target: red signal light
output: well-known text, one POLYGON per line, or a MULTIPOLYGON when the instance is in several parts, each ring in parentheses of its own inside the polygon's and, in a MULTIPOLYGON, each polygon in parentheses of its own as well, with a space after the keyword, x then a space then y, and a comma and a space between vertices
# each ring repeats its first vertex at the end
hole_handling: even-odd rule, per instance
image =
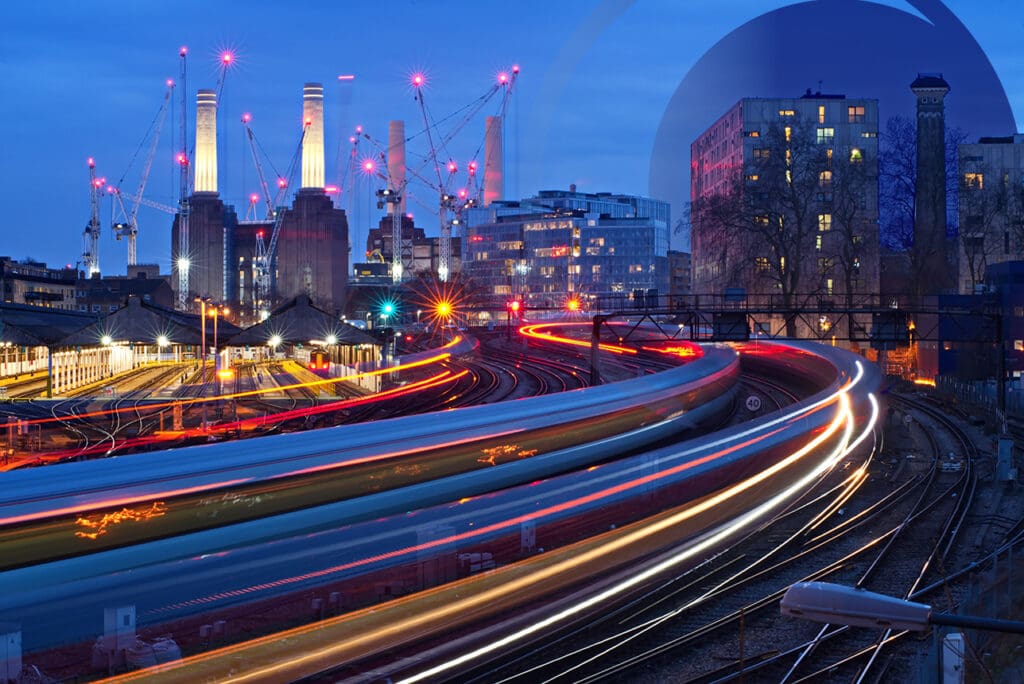
POLYGON ((521 302, 518 300, 513 300, 509 302, 509 309, 514 313, 519 312, 521 307, 521 302))

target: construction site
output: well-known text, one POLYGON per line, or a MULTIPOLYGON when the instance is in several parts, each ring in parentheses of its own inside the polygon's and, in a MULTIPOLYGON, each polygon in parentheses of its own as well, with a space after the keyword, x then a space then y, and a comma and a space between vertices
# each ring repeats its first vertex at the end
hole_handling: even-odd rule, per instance
MULTIPOLYGON (((218 137, 228 125, 222 112, 225 82, 236 57, 231 51, 221 54, 216 87, 189 90, 189 49, 179 49, 179 77, 168 81, 159 109, 126 171, 116 183, 98 174, 96 160, 89 158, 90 215, 83 236, 79 289, 101 280, 100 246, 105 230, 103 204, 110 202, 109 234, 127 243, 128 279, 157 276, 170 282, 175 310, 197 311, 202 301, 229 307, 236 322, 243 327, 266 319, 276 305, 306 295, 317 307, 341 316, 356 313, 366 305, 352 306, 348 287, 354 273, 374 273, 376 284, 393 287, 425 275, 443 283, 458 272, 465 211, 504 198, 503 124, 520 68, 516 65, 497 75, 484 93, 453 113, 435 118, 426 102, 425 74, 413 73, 408 80, 420 117, 413 134, 407 134, 405 120, 389 120, 385 139, 378 139, 361 125, 348 132, 326 130, 324 114, 325 86, 311 81, 302 87, 301 123, 285 135, 297 140, 287 166, 276 166, 253 129, 251 113, 241 115, 249 168, 255 173, 256 187, 247 195, 244 213, 226 198, 222 163, 218 163, 218 137), (174 120, 177 204, 155 201, 146 196, 164 125, 174 120), (141 207, 164 212, 167 221, 149 220, 145 230, 162 232, 169 226, 166 256, 160 261, 170 264, 170 275, 156 275, 152 266, 136 263, 141 207), (336 170, 330 175, 325 154, 326 140, 336 132, 338 137, 336 170), (427 237, 423 221, 417 225, 409 208, 415 202, 438 237, 427 237), (462 148, 476 150, 464 161, 457 161, 451 151, 458 137, 462 148), (135 160, 141 160, 134 190, 126 184, 135 160)), ((350 87, 355 75, 340 74, 336 87, 350 87)))

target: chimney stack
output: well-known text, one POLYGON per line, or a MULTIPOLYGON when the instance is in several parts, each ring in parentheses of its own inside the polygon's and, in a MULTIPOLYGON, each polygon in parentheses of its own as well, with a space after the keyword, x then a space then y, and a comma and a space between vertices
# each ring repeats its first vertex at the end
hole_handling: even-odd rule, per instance
POLYGON ((498 116, 486 116, 485 141, 484 199, 485 207, 494 201, 503 199, 503 161, 502 138, 502 118, 498 116))
POLYGON ((404 188, 406 173, 405 134, 404 121, 400 120, 389 121, 388 132, 388 139, 387 162, 389 182, 391 188, 401 193, 399 205, 388 204, 388 215, 392 214, 396 208, 404 216, 406 205, 405 188, 404 188))
POLYGON ((216 131, 217 99, 215 90, 201 89, 197 93, 196 120, 196 141, 195 164, 194 193, 217 193, 217 148, 216 131))
POLYGON ((318 83, 305 83, 303 90, 303 124, 305 128, 302 149, 302 170, 301 189, 318 189, 322 191, 324 187, 324 129, 323 106, 323 85, 318 83))

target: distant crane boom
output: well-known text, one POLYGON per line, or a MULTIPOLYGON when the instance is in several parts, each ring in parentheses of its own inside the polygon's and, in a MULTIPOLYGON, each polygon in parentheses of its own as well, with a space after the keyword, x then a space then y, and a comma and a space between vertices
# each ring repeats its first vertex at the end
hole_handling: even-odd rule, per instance
MULTIPOLYGON (((283 220, 287 212, 279 211, 275 215, 269 243, 264 251, 262 247, 263 240, 262 235, 257 235, 257 250, 254 275, 255 285, 254 309, 259 316, 261 307, 265 308, 271 305, 273 272, 273 264, 280 235, 283 220)), ((287 172, 279 184, 279 197, 289 185, 298 167, 301 156, 302 146, 309 124, 304 124, 296 150, 290 162, 287 172)))
MULTIPOLYGON (((169 81, 167 91, 157 116, 149 149, 140 177, 139 185, 132 199, 134 203, 127 215, 125 223, 116 223, 113 228, 116 237, 119 241, 123 237, 127 237, 127 266, 134 266, 137 262, 137 249, 136 242, 138 231, 138 213, 140 206, 143 202, 143 196, 158 144, 164 121, 169 107, 174 86, 173 81, 169 81)), ((121 206, 123 211, 123 202, 121 206)))

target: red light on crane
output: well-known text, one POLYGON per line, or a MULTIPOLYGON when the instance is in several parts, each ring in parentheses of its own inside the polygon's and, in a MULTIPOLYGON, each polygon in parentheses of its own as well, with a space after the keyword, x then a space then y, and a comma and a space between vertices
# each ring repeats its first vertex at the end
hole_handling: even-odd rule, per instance
POLYGON ((109 185, 108 185, 106 189, 107 194, 112 194, 116 192, 115 188, 113 186, 109 185))
POLYGON ((262 231, 258 231, 257 233, 257 237, 261 239, 263 238, 264 234, 264 232, 262 231))
POLYGON ((279 188, 283 188, 287 187, 287 181, 283 178, 278 178, 278 179, 277 183, 279 188))
POLYGON ((467 197, 468 193, 466 189, 461 189, 458 191, 458 195, 460 199, 464 199, 467 197))
POLYGON ((177 162, 181 165, 187 165, 188 161, 187 156, 183 153, 177 153, 176 158, 177 162))
POLYGON ((87 163, 89 167, 90 168, 95 168, 95 163, 94 158, 90 157, 87 159, 87 163))
POLYGON ((339 191, 339 186, 329 185, 324 187, 325 194, 326 193, 331 194, 338 193, 339 191))
POLYGON ((470 174, 475 174, 475 173, 477 169, 477 162, 475 161, 471 161, 468 165, 468 169, 470 174))
POLYGON ((307 126, 311 126, 312 122, 313 122, 312 117, 306 117, 304 121, 304 125, 307 126))
POLYGON ((254 204, 258 202, 259 200, 259 195, 255 193, 254 193, 250 195, 249 199, 250 203, 254 204))
POLYGON ((375 169, 375 163, 371 160, 366 160, 363 164, 363 168, 366 173, 373 173, 375 169))
POLYGON ((182 57, 186 56, 188 49, 186 46, 181 46, 179 51, 179 55, 182 57))
POLYGON ((448 171, 451 173, 455 173, 457 170, 457 164, 453 161, 449 161, 447 167, 448 171))
POLYGON ((362 133, 363 129, 364 128, 360 125, 357 125, 355 129, 355 130, 357 134, 362 133))
POLYGON ((244 124, 245 124, 249 123, 252 119, 252 114, 247 112, 242 115, 241 119, 244 124))
POLYGON ((99 178, 93 181, 94 186, 97 188, 102 188, 105 183, 105 179, 99 178))
POLYGON ((174 87, 175 83, 173 79, 168 78, 165 82, 167 87, 172 88, 174 87))
POLYGON ((350 136, 349 141, 351 143, 356 143, 357 139, 355 136, 350 136))
POLYGON ((498 82, 501 84, 505 84, 508 82, 509 78, 508 74, 504 72, 501 72, 498 76, 498 82))
POLYGON ((224 65, 229 65, 233 61, 234 57, 231 52, 224 52, 221 56, 221 60, 224 65))
POLYGON ((512 66, 512 70, 513 74, 518 74, 520 70, 520 66, 517 64, 512 66))
POLYGON ((425 76, 421 73, 417 73, 412 76, 411 81, 412 85, 417 88, 422 86, 425 82, 425 76))

